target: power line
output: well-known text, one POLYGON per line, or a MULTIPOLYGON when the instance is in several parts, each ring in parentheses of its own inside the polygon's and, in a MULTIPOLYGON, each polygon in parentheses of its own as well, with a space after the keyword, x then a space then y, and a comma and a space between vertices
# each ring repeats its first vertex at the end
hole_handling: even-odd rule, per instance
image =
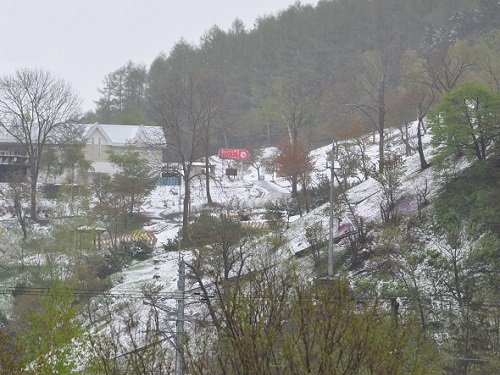
MULTIPOLYGON (((436 294, 424 295, 419 297, 410 295, 400 294, 394 294, 394 295, 374 297, 370 298, 354 298, 353 301, 360 303, 373 303, 379 301, 388 301, 395 298, 402 300, 415 301, 425 303, 437 302, 458 303, 456 299, 451 296, 444 294, 436 294)), ((118 297, 125 297, 141 299, 148 299, 146 295, 136 289, 128 288, 112 292, 95 289, 90 289, 79 288, 70 290, 71 294, 77 296, 87 296, 118 297)), ((51 289, 50 287, 26 287, 4 286, 0 291, 0 295, 36 295, 40 296, 47 295, 51 289)), ((471 306, 475 305, 491 307, 500 307, 500 303, 495 300, 490 300, 486 299, 481 301, 472 301, 462 302, 466 306, 471 306)), ((154 296, 161 300, 178 300, 178 291, 173 291, 169 292, 160 292, 154 296)), ((201 301, 215 298, 215 295, 204 296, 194 291, 190 296, 186 290, 185 300, 197 300, 201 301)), ((273 296, 244 296, 248 300, 272 300, 273 296)), ((314 300, 318 300, 313 296, 301 299, 314 300)), ((217 296, 223 298, 226 294, 222 293, 217 296)))

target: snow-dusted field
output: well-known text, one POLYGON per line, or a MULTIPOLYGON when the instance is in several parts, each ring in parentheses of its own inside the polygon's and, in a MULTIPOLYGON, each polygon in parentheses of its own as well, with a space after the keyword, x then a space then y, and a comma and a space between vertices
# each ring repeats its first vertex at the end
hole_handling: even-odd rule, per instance
MULTIPOLYGON (((152 258, 141 262, 135 262, 118 274, 113 275, 113 285, 109 293, 112 297, 111 309, 120 310, 122 305, 120 297, 135 296, 132 300, 140 321, 146 321, 151 308, 143 303, 141 293, 144 286, 161 288, 161 292, 166 297, 162 303, 163 308, 170 311, 175 311, 175 297, 174 293, 177 289, 179 256, 190 258, 190 252, 185 250, 179 252, 165 252, 163 245, 176 237, 180 228, 181 213, 182 187, 158 186, 141 209, 151 219, 144 228, 155 233, 157 240, 155 252, 152 258)), ((211 194, 213 201, 221 205, 228 212, 257 212, 264 207, 266 201, 288 196, 290 192, 290 183, 283 178, 278 178, 261 170, 262 179, 258 180, 256 170, 248 166, 243 168, 238 164, 233 164, 238 170, 238 176, 232 180, 223 174, 228 162, 213 156, 211 163, 215 165, 215 176, 211 186, 211 194)), ((284 257, 290 257, 309 247, 305 234, 306 228, 316 223, 320 223, 324 229, 324 238, 328 238, 328 204, 315 209, 301 217, 291 217, 289 228, 284 233, 287 242, 279 254, 284 257)), ((363 218, 364 222, 380 221, 380 213, 381 189, 379 183, 371 177, 348 190, 347 197, 357 217, 363 218)), ((429 198, 436 194, 437 188, 431 168, 420 173, 418 153, 404 158, 401 192, 415 192, 427 183, 429 198)), ((196 214, 203 208, 206 202, 204 179, 194 178, 192 186, 191 212, 196 214)), ((330 171, 326 168, 328 152, 332 149, 330 144, 311 152, 315 165, 314 179, 320 174, 328 176, 330 171)), ((390 130, 387 139, 387 145, 390 150, 401 155, 399 135, 396 130, 390 130)), ((400 196, 402 211, 416 211, 415 196, 400 196)), ((378 144, 371 142, 372 136, 367 137, 367 155, 375 162, 378 155, 378 144)), ((337 224, 341 232, 349 223, 346 207, 341 207, 341 220, 337 224)), ((312 263, 308 257, 302 260, 305 275, 312 271, 312 263)), ((197 315, 197 304, 189 304, 186 314, 197 315)), ((97 330, 102 333, 110 332, 111 328, 102 327, 97 330)), ((424 142, 427 147, 430 140, 429 135, 425 135, 424 142)), ((250 216, 255 221, 261 220, 260 215, 250 216)), ((413 124, 410 130, 414 136, 416 124, 413 124)), ((187 284, 187 290, 196 286, 187 284)), ((429 154, 429 146, 425 150, 429 154)), ((340 249, 341 243, 335 249, 340 249)), ((270 154, 270 150, 264 152, 270 154)))
MULTIPOLYGON (((236 179, 232 180, 222 174, 227 161, 222 161, 217 157, 213 157, 211 161, 216 167, 215 180, 211 186, 212 200, 235 210, 242 209, 249 210, 262 208, 267 200, 289 195, 290 183, 284 179, 261 172, 265 179, 258 181, 256 170, 248 166, 236 179)), ((159 254, 163 244, 175 237, 179 229, 179 214, 172 220, 163 220, 162 217, 180 212, 179 187, 157 187, 143 209, 149 215, 155 218, 146 229, 155 231, 158 241, 157 245, 159 254)), ((119 292, 121 288, 140 288, 144 283, 153 281, 162 284, 166 291, 174 291, 177 287, 177 256, 157 256, 160 260, 159 270, 149 261, 138 263, 122 273, 119 282, 113 287, 113 291, 119 292), (159 275, 160 279, 154 279, 154 275, 159 275)), ((355 186, 348 191, 348 198, 352 205, 357 216, 363 218, 365 222, 380 221, 380 209, 379 204, 381 197, 380 185, 370 177, 369 179, 355 186)), ((321 222, 324 228, 328 228, 328 212, 327 205, 315 209, 302 217, 292 217, 290 228, 284 233, 288 241, 286 246, 292 255, 310 246, 305 237, 305 229, 316 222, 321 222)), ((419 171, 419 155, 415 153, 404 160, 404 173, 401 191, 414 191, 427 180, 430 198, 437 190, 433 185, 432 169, 428 169, 423 172, 419 171)), ((202 208, 206 200, 203 180, 195 179, 192 188, 192 212, 202 208)), ((312 151, 316 172, 327 174, 326 164, 327 154, 331 149, 331 144, 312 151)), ((392 130, 387 138, 389 147, 397 151, 400 146, 397 130, 392 130)), ((369 142, 367 153, 375 162, 378 154, 378 144, 369 142)), ((409 197, 410 203, 403 207, 407 210, 416 210, 415 198, 409 197)), ((409 129, 414 136, 416 132, 416 123, 409 129)), ((429 144, 430 138, 428 134, 424 138, 425 145, 429 144)), ((339 226, 348 219, 344 217, 339 226)))

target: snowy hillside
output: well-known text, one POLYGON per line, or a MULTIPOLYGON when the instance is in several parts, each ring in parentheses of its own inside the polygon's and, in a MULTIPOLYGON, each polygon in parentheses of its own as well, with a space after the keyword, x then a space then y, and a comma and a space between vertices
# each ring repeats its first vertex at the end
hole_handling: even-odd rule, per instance
MULTIPOLYGON (((177 305, 182 296, 179 291, 179 267, 181 259, 189 263, 195 261, 198 250, 189 248, 178 249, 176 240, 181 226, 183 186, 157 186, 140 209, 148 220, 142 229, 155 234, 156 242, 152 255, 145 260, 131 262, 119 272, 113 273, 109 290, 91 294, 89 306, 81 317, 92 336, 111 341, 109 346, 115 348, 114 359, 139 348, 151 346, 151 334, 162 332, 164 337, 158 345, 172 356, 172 345, 161 344, 175 333, 177 305)), ((378 271, 389 264, 404 277, 411 269, 414 287, 430 295, 436 294, 436 286, 427 278, 433 271, 426 262, 414 263, 399 250, 404 236, 415 230, 420 238, 417 246, 431 250, 438 249, 446 255, 448 244, 425 227, 403 220, 400 224, 403 230, 395 229, 385 234, 382 205, 387 194, 376 171, 378 145, 376 137, 370 135, 362 139, 370 175, 358 169, 346 173, 343 163, 350 161, 343 155, 354 143, 349 140, 335 144, 338 151, 335 167, 339 178, 335 183, 335 192, 341 192, 339 183, 349 186, 344 193, 336 195, 334 210, 334 233, 335 273, 344 277, 360 296, 369 295, 370 290, 378 290, 378 296, 399 295, 402 286, 378 271), (353 241, 359 241, 357 250, 352 252, 353 241), (391 253, 384 253, 386 248, 397 249, 391 253)), ((256 169, 247 165, 211 157, 211 163, 216 167, 211 183, 211 196, 216 208, 210 209, 215 217, 223 214, 234 220, 241 220, 242 228, 256 228, 257 236, 241 244, 246 257, 246 264, 240 275, 259 269, 279 266, 291 260, 295 263, 302 278, 313 280, 326 273, 326 245, 329 235, 329 203, 323 203, 302 214, 285 215, 281 224, 273 228, 266 218, 266 203, 281 201, 292 202, 290 181, 261 168, 259 179, 256 169), (224 172, 228 165, 239 170, 236 177, 225 176, 224 172)), ((431 167, 421 171, 419 155, 414 151, 407 157, 397 129, 390 129, 386 137, 386 156, 397 161, 397 186, 394 190, 394 212, 401 217, 419 217, 423 206, 421 200, 432 201, 442 187, 442 178, 431 167)), ((196 326, 207 319, 206 305, 203 300, 199 282, 187 271, 184 299, 187 323, 185 328, 190 336, 195 337, 196 326)), ((313 188, 329 179, 330 171, 327 166, 332 148, 330 144, 311 151, 314 168, 309 186, 313 188)), ((200 213, 207 210, 204 180, 201 176, 193 180, 191 188, 192 195, 190 204, 192 217, 198 217, 200 213)), ((64 269, 63 265, 71 263, 71 256, 63 254, 56 258, 32 257, 26 258, 26 264, 45 262, 50 259, 58 265, 59 272, 64 269)), ((98 356, 99 348, 93 347, 87 342, 81 350, 86 355, 78 358, 81 368, 86 367, 86 358, 98 356)), ((426 159, 431 160, 430 137, 427 133, 423 138, 426 159)), ((12 308, 8 289, 3 295, 2 304, 6 311, 12 308)), ((416 143, 416 123, 409 127, 410 143, 416 143)), ((209 279, 204 279, 206 290, 204 295, 210 295, 212 286, 209 279)), ((15 284, 21 276, 17 275, 7 280, 10 285, 15 284)), ((276 149, 265 149, 263 155, 270 156, 276 149)), ((39 227, 37 231, 50 233, 49 227, 39 227)), ((458 163, 455 168, 464 168, 468 163, 458 163)), ((12 231, 12 238, 20 234, 12 231)))
MULTIPOLYGON (((162 293, 166 293, 167 298, 162 299, 162 306, 173 314, 175 310, 175 300, 172 295, 177 289, 179 257, 177 253, 165 253, 163 245, 174 239, 179 230, 180 208, 179 187, 157 187, 143 208, 146 214, 152 218, 150 223, 144 228, 154 232, 158 240, 155 253, 152 259, 136 263, 114 277, 114 285, 109 294, 115 296, 140 293, 143 287, 155 285, 161 288, 162 293)), ((244 166, 243 173, 232 179, 222 175, 227 163, 214 156, 211 161, 216 166, 215 179, 211 187, 212 199, 229 210, 249 212, 251 221, 262 221, 262 214, 265 202, 290 195, 290 183, 284 179, 262 171, 264 178, 258 181, 256 171, 250 167, 244 166)), ((404 157, 401 194, 398 198, 401 211, 416 211, 415 191, 427 183, 429 199, 436 192, 432 169, 420 172, 418 155, 415 153, 409 157, 404 157)), ((283 232, 287 242, 282 246, 284 259, 308 249, 310 245, 306 237, 306 228, 318 222, 324 228, 328 228, 328 203, 300 216, 290 217, 291 225, 283 232)), ((372 222, 380 222, 381 187, 372 177, 348 189, 347 196, 357 217, 362 218, 365 224, 372 222)), ((315 166, 314 178, 318 178, 320 174, 328 175, 326 164, 331 145, 327 145, 311 152, 315 166)), ((203 179, 195 179, 192 189, 193 193, 191 206, 194 213, 201 210, 206 200, 203 179)), ((394 130, 389 133, 388 147, 395 152, 402 154, 398 131, 394 130)), ((138 320, 146 323, 150 308, 139 299, 135 303, 137 315, 143 317, 138 320)), ((378 148, 378 143, 371 143, 372 136, 366 138, 368 145, 367 154, 376 162, 378 148)), ((337 234, 341 234, 349 220, 346 214, 346 208, 342 206, 337 234)), ((313 263, 303 258, 304 275, 312 274, 313 263)), ((190 290, 197 287, 193 284, 187 286, 187 299, 196 302, 197 297, 190 290)), ((187 315, 197 315, 199 308, 195 302, 187 311, 187 315)), ((182 256, 189 260, 191 255, 190 250, 182 250, 182 256)), ((120 306, 120 297, 114 297, 116 307, 120 306)), ((328 239, 328 232, 323 230, 323 240, 328 239)), ((415 134, 415 124, 409 129, 415 134)), ((425 136, 424 141, 427 146, 429 137, 425 136)), ((235 165, 241 172, 241 165, 235 165)), ((340 243, 339 248, 345 245, 340 243)))

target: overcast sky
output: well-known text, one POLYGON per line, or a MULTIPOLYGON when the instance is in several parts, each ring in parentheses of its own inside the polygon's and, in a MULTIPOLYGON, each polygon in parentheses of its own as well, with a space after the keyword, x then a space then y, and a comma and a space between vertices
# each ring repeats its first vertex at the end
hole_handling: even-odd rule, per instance
MULTIPOLYGON (((92 109, 105 75, 126 64, 129 60, 149 66, 153 59, 162 52, 168 53, 173 45, 183 37, 189 42, 197 43, 204 32, 216 24, 224 30, 228 29, 235 18, 240 18, 245 24, 247 29, 252 28, 255 20, 259 16, 273 14, 288 7, 296 0, 0 0, 1 27, 0 36, 0 75, 11 74, 19 67, 34 67, 46 69, 69 82, 83 101, 83 110, 92 109)), ((316 4, 318 0, 301 0, 302 4, 316 4)))

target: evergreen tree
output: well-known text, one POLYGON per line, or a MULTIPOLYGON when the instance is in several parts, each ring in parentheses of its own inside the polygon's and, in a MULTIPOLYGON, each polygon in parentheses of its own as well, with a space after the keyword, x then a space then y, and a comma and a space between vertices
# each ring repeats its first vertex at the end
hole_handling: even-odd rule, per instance
POLYGON ((130 61, 126 65, 107 75, 104 80, 104 87, 98 91, 101 95, 96 104, 96 114, 97 121, 101 123, 120 124, 137 124, 145 122, 144 112, 145 108, 145 96, 147 75, 145 66, 137 65, 130 61))

